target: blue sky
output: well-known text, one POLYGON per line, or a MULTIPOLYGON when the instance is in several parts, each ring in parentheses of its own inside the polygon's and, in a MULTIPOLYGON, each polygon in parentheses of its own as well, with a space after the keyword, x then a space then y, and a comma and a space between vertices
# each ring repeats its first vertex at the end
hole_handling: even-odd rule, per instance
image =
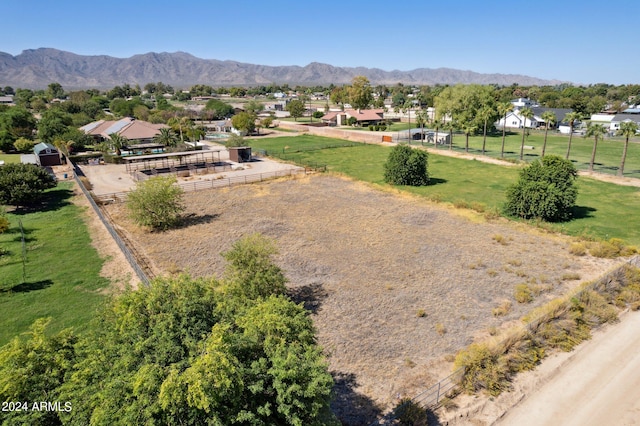
POLYGON ((150 52, 186 52, 205 59, 231 60, 266 65, 306 65, 313 61, 339 66, 360 66, 404 70, 445 67, 487 73, 520 74, 581 84, 604 83, 617 84, 640 83, 640 49, 637 42, 640 17, 640 0, 620 0, 615 2, 562 0, 512 1, 480 0, 406 0, 392 1, 372 0, 340 1, 252 0, 220 1, 114 0, 103 2, 68 0, 0 0, 0 14, 3 18, 3 34, 0 44, 0 51, 15 55, 26 49, 50 47, 79 54, 124 57, 150 52))

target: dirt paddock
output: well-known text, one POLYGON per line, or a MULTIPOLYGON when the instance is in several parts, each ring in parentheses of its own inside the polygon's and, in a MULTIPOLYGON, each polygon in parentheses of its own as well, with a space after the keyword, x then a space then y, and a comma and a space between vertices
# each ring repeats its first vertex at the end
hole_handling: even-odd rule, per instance
POLYGON ((337 381, 334 409, 345 424, 365 424, 373 420, 379 412, 393 405, 399 397, 415 395, 451 372, 450 356, 477 337, 520 317, 527 311, 577 283, 576 274, 583 280, 590 279, 612 265, 611 261, 572 256, 567 250, 569 240, 565 237, 544 234, 506 221, 487 222, 473 213, 457 213, 442 206, 404 195, 373 189, 367 185, 331 176, 320 175, 184 194, 189 216, 188 226, 162 233, 144 232, 130 223, 121 204, 106 206, 115 221, 161 274, 184 270, 194 276, 220 275, 225 264, 220 254, 244 234, 259 232, 276 240, 279 251, 277 262, 286 272, 292 294, 311 310, 318 331, 319 341, 329 356, 330 367, 337 381), (514 287, 522 282, 535 283, 542 291, 532 304, 521 305, 514 301, 514 287), (512 301, 512 308, 506 316, 496 318, 491 311, 506 300, 512 301))

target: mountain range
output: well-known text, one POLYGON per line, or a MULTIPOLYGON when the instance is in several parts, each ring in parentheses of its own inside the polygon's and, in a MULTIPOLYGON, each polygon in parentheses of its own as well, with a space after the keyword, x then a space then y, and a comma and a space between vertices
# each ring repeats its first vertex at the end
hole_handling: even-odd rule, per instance
POLYGON ((553 85, 562 83, 556 80, 546 80, 528 76, 509 74, 485 74, 469 71, 446 68, 421 68, 408 71, 387 71, 376 68, 356 67, 338 67, 327 64, 313 62, 305 66, 269 66, 211 59, 201 59, 185 52, 165 53, 148 53, 135 55, 128 58, 119 58, 103 55, 92 56, 80 55, 51 48, 28 49, 15 56, 0 51, 0 86, 10 86, 17 88, 43 89, 53 82, 59 83, 66 89, 85 89, 89 88, 106 89, 125 84, 145 86, 149 82, 162 82, 177 88, 188 88, 195 84, 204 84, 212 86, 245 86, 268 85, 272 83, 295 85, 338 85, 350 83, 355 76, 365 75, 373 85, 381 84, 394 85, 398 83, 421 85, 470 83, 508 85, 553 85))

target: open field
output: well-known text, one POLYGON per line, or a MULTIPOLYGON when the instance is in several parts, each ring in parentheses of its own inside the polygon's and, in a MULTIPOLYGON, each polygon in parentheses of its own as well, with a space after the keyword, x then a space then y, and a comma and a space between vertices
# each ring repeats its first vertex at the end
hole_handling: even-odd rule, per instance
MULTIPOLYGON (((518 167, 510 167, 432 154, 429 159, 429 170, 433 185, 421 187, 399 187, 403 191, 407 191, 425 198, 460 205, 468 205, 475 208, 500 209, 504 202, 506 188, 517 180, 518 167)), ((581 176, 578 180, 579 194, 574 214, 577 219, 566 223, 549 225, 551 229, 572 235, 607 239, 620 238, 631 244, 640 246, 640 202, 640 190, 636 187, 627 187, 599 181, 581 176)), ((388 187, 383 181, 383 165, 389 153, 389 147, 378 145, 357 144, 351 147, 297 152, 293 151, 307 147, 336 144, 344 141, 307 135, 289 137, 251 140, 251 146, 266 150, 296 161, 326 164, 328 169, 363 181, 388 187)))
POLYGON ((110 281, 99 275, 104 261, 92 246, 91 238, 83 221, 83 209, 71 203, 74 194, 71 183, 60 183, 57 188, 49 191, 46 208, 33 212, 8 214, 12 226, 9 231, 0 235, 0 248, 6 251, 0 258, 0 345, 7 343, 10 339, 27 330, 36 318, 52 316, 50 331, 55 332, 67 327, 73 327, 79 330, 86 328, 95 311, 104 299, 104 292, 110 281), (18 220, 22 221, 25 234, 26 250, 25 283, 23 278, 22 245, 18 220))
POLYGON ((222 274, 224 262, 219 253, 228 249, 241 235, 257 231, 275 239, 280 250, 277 262, 287 273, 292 294, 312 311, 321 344, 330 355, 330 367, 338 380, 335 410, 347 424, 365 424, 381 409, 393 404, 398 395, 411 396, 449 373, 450 365, 442 359, 495 327, 518 318, 533 306, 514 302, 514 286, 527 281, 541 290, 532 305, 539 304, 578 282, 567 277, 588 279, 611 265, 611 261, 569 255, 567 237, 546 235, 519 224, 502 220, 485 224, 481 216, 470 213, 463 217, 444 207, 407 194, 377 191, 364 184, 335 177, 321 176, 282 180, 219 190, 203 191, 185 194, 191 225, 162 233, 147 233, 134 226, 127 218, 122 204, 106 206, 114 220, 161 273, 185 271, 195 276, 222 274), (512 301, 512 308, 504 317, 496 318, 491 311, 506 300, 512 301))

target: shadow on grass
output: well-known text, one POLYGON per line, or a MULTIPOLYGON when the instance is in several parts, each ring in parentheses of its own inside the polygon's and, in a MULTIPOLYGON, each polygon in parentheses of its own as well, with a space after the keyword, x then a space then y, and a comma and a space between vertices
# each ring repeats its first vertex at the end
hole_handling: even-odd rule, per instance
POLYGON ((38 228, 27 228, 23 226, 22 231, 21 233, 20 228, 21 227, 17 226, 11 229, 15 231, 16 232, 11 232, 11 234, 16 234, 13 239, 14 242, 21 242, 22 240, 22 234, 24 234, 25 238, 25 242, 31 242, 35 240, 35 238, 29 236, 38 228))
POLYGON ((312 313, 316 313, 324 300, 328 297, 328 292, 323 288, 323 284, 319 283, 315 283, 310 285, 306 285, 289 289, 288 294, 296 304, 303 303, 305 309, 312 313))
POLYGON ((427 186, 433 186, 446 183, 448 182, 446 179, 430 177, 429 180, 429 184, 428 182, 427 186))
POLYGON ((574 206, 572 209, 572 215, 574 219, 582 219, 592 217, 594 216, 590 213, 597 211, 595 208, 586 206, 574 206))
POLYGON ((357 383, 355 375, 350 373, 346 373, 332 372, 335 383, 334 388, 335 399, 331 404, 332 411, 338 418, 342 425, 355 426, 368 425, 375 421, 381 414, 380 408, 368 397, 356 391, 357 383))
POLYGON ((221 215, 217 214, 206 214, 202 215, 190 214, 189 215, 183 216, 179 225, 178 228, 184 228, 196 225, 206 224, 210 223, 216 219, 221 215))
POLYGON ((54 283, 49 279, 45 280, 33 282, 22 283, 6 289, 0 289, 0 293, 7 293, 11 292, 16 293, 25 293, 44 289, 50 287, 54 283))
POLYGON ((48 191, 46 191, 40 203, 32 204, 34 205, 17 207, 11 212, 16 215, 24 215, 36 212, 40 212, 55 211, 72 203, 68 200, 73 196, 73 191, 65 188, 55 188, 48 191))

